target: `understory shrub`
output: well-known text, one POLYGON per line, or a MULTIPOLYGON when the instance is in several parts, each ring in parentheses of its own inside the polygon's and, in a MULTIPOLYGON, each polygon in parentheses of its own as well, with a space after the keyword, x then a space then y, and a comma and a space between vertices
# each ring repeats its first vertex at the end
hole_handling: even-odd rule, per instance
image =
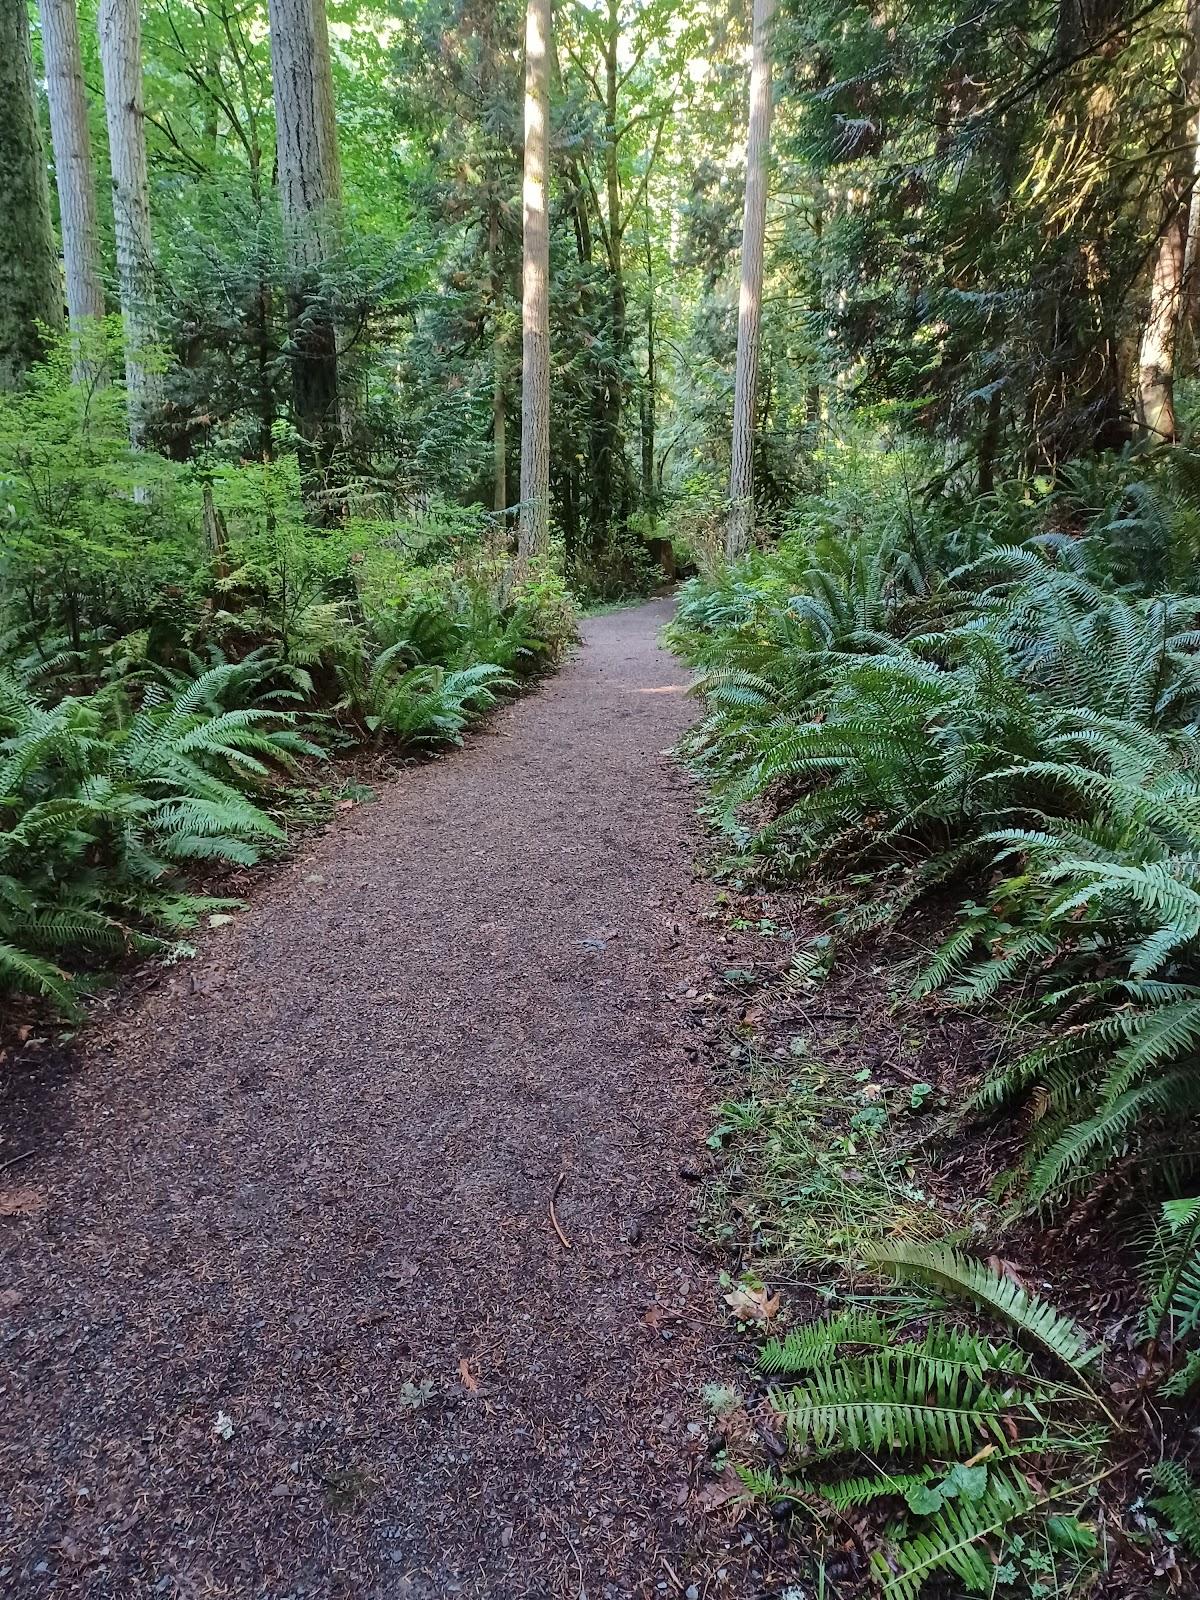
MULTIPOLYGON (((1139 1243, 1144 1291, 1134 1333, 1089 1345, 1080 1328, 1005 1271, 931 1232, 928 1210, 913 1209, 912 1147, 870 1157, 863 1148, 890 1119, 874 1102, 851 1117, 842 1143, 821 1132, 829 1112, 755 1108, 770 1167, 791 1173, 781 1205, 839 1219, 814 1256, 841 1274, 821 1289, 839 1309, 765 1346, 768 1426, 780 1435, 775 1467, 743 1471, 752 1492, 812 1517, 836 1549, 855 1525, 875 1588, 895 1600, 949 1592, 993 1596, 1084 1592, 1110 1559, 1106 1529, 1152 1546, 1160 1570, 1188 1582, 1177 1555, 1200 1556, 1200 1500, 1187 1421, 1200 1378, 1200 1205, 1195 1198, 1200 1118, 1200 574, 1196 553, 1198 461, 1181 448, 1066 469, 1057 482, 1012 486, 976 501, 924 490, 904 448, 849 453, 846 471, 798 511, 777 547, 713 569, 685 589, 671 634, 696 668, 708 713, 684 746, 711 786, 711 812, 732 841, 731 869, 742 881, 813 878, 831 926, 811 948, 796 951, 791 981, 818 982, 838 943, 892 927, 935 887, 950 931, 913 970, 910 994, 994 1014, 995 1059, 957 1120, 1005 1117, 1017 1160, 991 1191, 1015 1215, 1069 1207, 1101 1187, 1111 1225, 1139 1243), (1134 1343, 1139 1402, 1114 1403, 1123 1386, 1134 1343), (863 1270, 900 1280, 900 1291, 863 1293, 863 1270), (887 1191, 865 1184, 872 1162, 893 1175, 887 1191)), ((965 1213, 956 1223, 965 1245, 979 1242, 965 1213)))
POLYGON ((575 637, 575 606, 560 576, 546 568, 515 576, 507 549, 487 513, 437 502, 382 508, 372 485, 347 484, 345 515, 329 527, 309 514, 294 454, 254 463, 215 459, 182 465, 129 448, 123 394, 96 376, 119 368, 120 328, 103 327, 90 337, 77 382, 75 352, 61 342, 20 391, 0 396, 0 990, 23 989, 74 1006, 73 972, 133 950, 159 949, 211 903, 190 888, 188 870, 203 864, 247 865, 282 837, 272 793, 294 761, 365 740, 416 750, 460 742, 470 721, 560 659, 575 637))
POLYGON ((963 886, 962 918, 913 984, 964 1004, 1000 1007, 1021 1045, 978 1090, 973 1111, 1017 1110, 1028 1135, 1010 1186, 1025 1206, 1062 1202, 1090 1187, 1116 1166, 1136 1168, 1147 1185, 1194 1162, 1200 1100, 1200 572, 1194 559, 1198 462, 1183 448, 1065 472, 1060 483, 1020 486, 974 501, 921 492, 905 450, 859 454, 823 497, 801 507, 778 547, 690 583, 680 603, 672 637, 697 668, 710 713, 686 744, 712 786, 714 812, 737 843, 741 871, 790 876, 827 865, 868 879, 872 893, 843 916, 843 934, 889 925, 935 884, 963 886), (1162 558, 1138 579, 1139 553, 1149 542, 1162 558))

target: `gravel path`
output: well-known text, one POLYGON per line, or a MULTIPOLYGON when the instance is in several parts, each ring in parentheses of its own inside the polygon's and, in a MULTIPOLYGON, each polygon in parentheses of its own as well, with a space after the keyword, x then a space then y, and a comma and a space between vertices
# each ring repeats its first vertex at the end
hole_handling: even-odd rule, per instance
POLYGON ((252 907, 132 1010, 92 1029, 53 1111, 59 1126, 36 1157, 0 1174, 0 1594, 27 1597, 498 1597, 654 1594, 691 1583, 698 1390, 712 1364, 712 1271, 690 1253, 688 1179, 706 1091, 681 1049, 673 1006, 693 911, 693 796, 666 752, 691 718, 682 669, 654 641, 669 609, 659 603, 590 621, 583 651, 553 682, 501 714, 461 752, 405 773, 339 822, 256 894, 252 907))

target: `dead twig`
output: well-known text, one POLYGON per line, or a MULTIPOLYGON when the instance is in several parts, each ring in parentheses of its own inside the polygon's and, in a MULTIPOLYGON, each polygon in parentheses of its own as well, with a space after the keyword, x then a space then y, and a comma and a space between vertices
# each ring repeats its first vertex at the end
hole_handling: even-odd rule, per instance
POLYGON ((0 1163, 0 1172, 5 1171, 23 1161, 33 1156, 36 1152, 36 1146, 9 1158, 0 1163))
POLYGON ((564 1248, 571 1249, 570 1242, 559 1223, 555 1209, 555 1201, 565 1180, 566 1173, 561 1171, 550 1197, 549 1204, 549 1217, 555 1232, 564 1248))
MULTIPOLYGON (((569 1534, 565 1534, 567 1544, 575 1561, 578 1575, 578 1594, 579 1600, 586 1600, 586 1594, 583 1565, 578 1552, 569 1534)), ((561 1184, 562 1176, 560 1176, 559 1183, 561 1184)))

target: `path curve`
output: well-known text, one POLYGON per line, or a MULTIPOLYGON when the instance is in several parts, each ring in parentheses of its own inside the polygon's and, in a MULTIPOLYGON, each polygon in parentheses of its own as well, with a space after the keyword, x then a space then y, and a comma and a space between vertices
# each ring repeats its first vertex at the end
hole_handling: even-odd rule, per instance
POLYGON ((505 710, 461 752, 406 772, 311 845, 186 966, 128 1013, 96 1030, 66 1087, 62 1141, 0 1182, 27 1197, 0 1225, 0 1314, 0 1594, 103 1597, 499 1597, 645 1594, 687 1558, 687 1493, 712 1294, 709 1273, 689 1255, 687 1182, 705 1093, 678 1042, 671 997, 682 976, 677 924, 692 915, 693 797, 667 751, 692 717, 682 668, 655 643, 670 608, 662 602, 590 620, 579 656, 539 692, 505 710), (555 1236, 547 1210, 557 1184, 556 1210, 569 1250, 555 1236))

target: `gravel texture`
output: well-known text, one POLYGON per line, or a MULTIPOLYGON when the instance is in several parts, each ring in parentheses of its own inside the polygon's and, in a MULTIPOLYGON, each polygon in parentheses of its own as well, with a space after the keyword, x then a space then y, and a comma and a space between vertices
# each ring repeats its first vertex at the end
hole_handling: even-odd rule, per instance
POLYGON ((0 1594, 22 1596, 488 1597, 725 1593, 724 1579, 699 1570, 700 1387, 716 1363, 713 1274, 690 1243, 689 1184, 707 1091, 676 1027, 695 903, 693 794, 667 751, 693 716, 682 668, 655 643, 670 608, 660 603, 590 620, 578 658, 536 694, 504 710, 462 751, 404 773, 340 819, 133 1008, 90 1027, 68 1072, 44 1083, 36 1154, 0 1173, 0 1594))

